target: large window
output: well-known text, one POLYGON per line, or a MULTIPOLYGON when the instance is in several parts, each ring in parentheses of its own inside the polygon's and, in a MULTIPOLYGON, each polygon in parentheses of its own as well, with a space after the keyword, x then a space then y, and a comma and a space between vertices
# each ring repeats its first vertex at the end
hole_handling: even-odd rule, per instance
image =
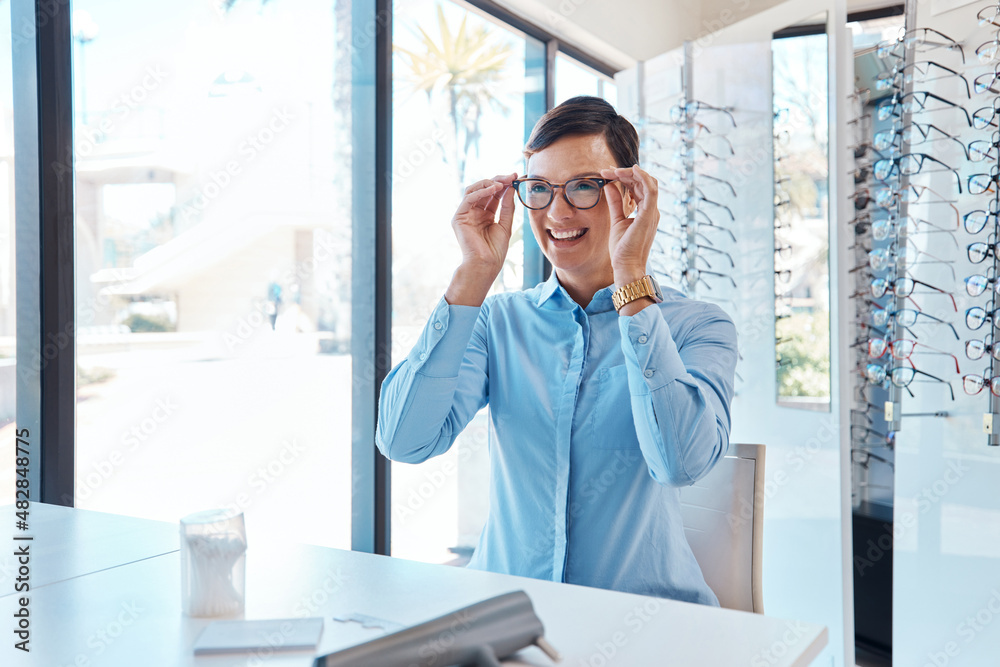
POLYGON ((74 9, 78 367, 76 507, 173 521, 190 512, 220 506, 244 509, 250 529, 330 546, 350 547, 351 439, 350 289, 351 285, 351 42, 340 35, 351 16, 349 0, 230 0, 218 3, 184 0, 169 5, 79 0, 74 9))
MULTIPOLYGON (((461 256, 450 222, 467 184, 502 173, 523 172, 522 150, 526 131, 526 95, 541 95, 543 82, 533 70, 532 54, 544 52, 540 43, 453 3, 424 0, 396 4, 394 17, 393 166, 393 363, 403 359, 415 342, 433 307, 442 297, 461 256)), ((449 452, 419 465, 392 464, 392 555, 434 562, 461 562, 475 547, 488 504, 488 415, 486 409, 477 415, 449 452)), ((505 267, 494 286, 494 292, 523 287, 524 234, 531 234, 517 215, 505 267)))
POLYGON ((604 98, 613 105, 617 105, 617 88, 612 79, 595 71, 575 60, 559 52, 555 60, 555 101, 557 105, 565 100, 578 95, 590 95, 604 98))

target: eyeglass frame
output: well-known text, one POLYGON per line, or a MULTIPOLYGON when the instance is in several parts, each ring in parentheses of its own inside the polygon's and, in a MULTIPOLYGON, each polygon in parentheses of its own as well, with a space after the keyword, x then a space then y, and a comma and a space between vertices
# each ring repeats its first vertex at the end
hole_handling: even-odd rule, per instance
POLYGON ((614 182, 619 182, 615 179, 606 179, 598 177, 581 177, 570 179, 562 184, 551 183, 545 179, 535 178, 514 179, 511 184, 518 198, 524 206, 530 210, 546 210, 554 201, 556 189, 562 188, 563 192, 563 197, 568 205, 577 210, 589 210, 599 205, 603 192, 604 185, 614 182), (599 183, 598 195, 597 199, 593 205, 585 207, 576 206, 568 197, 566 186, 575 181, 590 181, 599 183), (530 181, 535 181, 543 183, 550 187, 549 200, 544 206, 538 207, 528 205, 524 200, 520 192, 519 184, 532 182, 530 181))

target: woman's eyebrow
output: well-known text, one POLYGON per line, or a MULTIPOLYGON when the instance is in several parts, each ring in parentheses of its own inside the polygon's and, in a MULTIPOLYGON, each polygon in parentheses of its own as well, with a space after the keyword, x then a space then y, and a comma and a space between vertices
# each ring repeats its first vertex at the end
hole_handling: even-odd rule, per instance
MULTIPOLYGON (((566 180, 572 180, 578 178, 591 177, 600 178, 601 176, 599 172, 588 172, 584 173, 580 173, 572 176, 566 180)), ((550 183, 549 179, 545 178, 545 177, 533 174, 529 174, 524 177, 526 179, 533 179, 544 180, 550 183)))

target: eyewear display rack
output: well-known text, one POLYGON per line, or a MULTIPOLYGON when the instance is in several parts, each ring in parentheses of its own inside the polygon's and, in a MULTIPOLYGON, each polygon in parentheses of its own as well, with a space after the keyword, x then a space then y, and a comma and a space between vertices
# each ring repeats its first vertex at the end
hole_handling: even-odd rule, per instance
POLYGON ((638 123, 642 133, 643 162, 659 182, 661 192, 659 200, 661 222, 650 259, 651 271, 690 297, 712 301, 727 301, 718 289, 727 281, 735 290, 736 284, 732 274, 735 264, 731 250, 737 239, 730 228, 735 216, 727 203, 737 195, 731 183, 698 168, 712 162, 725 160, 735 154, 731 142, 707 116, 711 114, 724 115, 736 126, 730 109, 711 105, 695 99, 692 82, 694 77, 693 43, 684 42, 680 67, 680 91, 677 104, 670 109, 670 121, 658 118, 646 106, 638 123), (669 138, 658 134, 664 128, 670 130, 669 138), (728 221, 719 222, 721 216, 725 216, 728 221))

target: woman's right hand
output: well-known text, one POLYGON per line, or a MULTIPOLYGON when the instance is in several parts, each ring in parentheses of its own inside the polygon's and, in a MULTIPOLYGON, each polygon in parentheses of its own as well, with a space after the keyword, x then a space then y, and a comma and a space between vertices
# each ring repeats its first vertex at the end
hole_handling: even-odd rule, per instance
POLYGON ((512 181, 518 176, 514 173, 480 181, 466 188, 464 197, 451 222, 462 253, 462 262, 455 274, 445 296, 451 305, 480 305, 503 266, 508 249, 512 228, 514 208, 514 192, 512 181))

